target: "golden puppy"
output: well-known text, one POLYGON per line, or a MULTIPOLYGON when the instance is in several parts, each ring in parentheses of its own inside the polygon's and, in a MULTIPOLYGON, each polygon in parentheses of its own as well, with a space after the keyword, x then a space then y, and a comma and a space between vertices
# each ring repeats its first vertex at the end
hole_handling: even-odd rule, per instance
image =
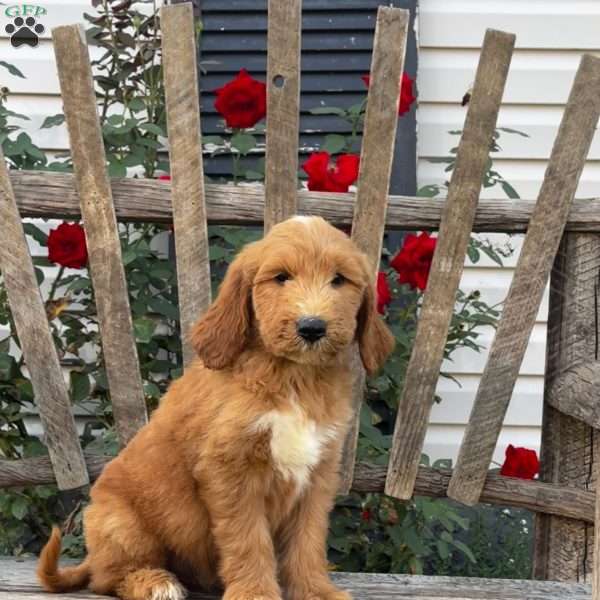
POLYGON ((181 583, 225 586, 225 600, 280 600, 283 588, 288 600, 345 600, 351 597, 332 585, 327 574, 326 543, 328 516, 336 493, 341 450, 351 412, 351 349, 355 340, 367 372, 377 371, 393 348, 393 338, 376 313, 372 269, 348 237, 319 218, 296 217, 274 227, 265 239, 247 246, 231 264, 217 298, 191 334, 199 358, 170 389, 149 422, 103 472, 91 491, 91 501, 84 518, 88 556, 81 565, 59 570, 60 534, 56 527, 39 560, 38 577, 49 592, 62 592, 88 586, 98 594, 115 594, 124 600, 179 600, 186 595, 181 583))

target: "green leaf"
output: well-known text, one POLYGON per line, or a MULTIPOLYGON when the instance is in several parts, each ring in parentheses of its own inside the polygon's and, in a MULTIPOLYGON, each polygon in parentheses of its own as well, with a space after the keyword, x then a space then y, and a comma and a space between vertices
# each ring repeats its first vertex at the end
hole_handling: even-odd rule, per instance
POLYGON ((436 541, 436 545, 438 552, 439 556, 444 560, 446 560, 450 555, 450 551, 449 547, 447 543, 441 540, 436 541))
POLYGON ((16 373, 17 369, 16 363, 14 357, 8 354, 0 354, 0 381, 8 381, 13 378, 16 373))
POLYGON ((473 245, 469 245, 467 248, 467 253, 468 257, 473 264, 474 262, 474 264, 478 262, 480 258, 480 254, 478 250, 473 245))
POLYGON ((38 285, 41 286, 44 281, 45 278, 44 273, 41 268, 35 267, 34 266, 34 271, 38 285))
POLYGON ((469 547, 466 544, 459 540, 453 540, 452 544, 464 553, 472 563, 476 563, 477 561, 473 553, 469 547))
POLYGON ((55 115, 46 117, 43 123, 40 128, 41 129, 49 128, 61 125, 65 122, 65 116, 61 113, 55 115))
POLYGON ((0 60, 0 66, 1 66, 7 69, 10 74, 21 78, 26 78, 25 76, 18 68, 11 64, 5 61, 0 60))
POLYGON ((417 196, 422 197, 428 197, 432 198, 438 196, 440 193, 440 186, 436 184, 430 184, 419 188, 417 192, 417 196))
POLYGON ((507 196, 511 199, 520 199, 520 197, 517 191, 507 182, 503 180, 500 182, 503 189, 507 196))
POLYGON ((27 498, 21 495, 17 495, 13 500, 11 504, 11 513, 16 519, 21 520, 25 517, 28 511, 28 502, 27 498))
POLYGON ((126 177, 127 173, 126 167, 121 161, 116 160, 109 162, 108 168, 108 172, 110 177, 116 177, 121 178, 126 177))
POLYGON ((67 291, 78 292, 91 289, 91 279, 84 277, 78 277, 70 283, 67 288, 67 291))
POLYGON ((156 399, 160 398, 162 394, 159 387, 154 383, 149 381, 145 381, 143 386, 145 395, 149 396, 156 399))
POLYGON ((507 133, 514 134, 527 138, 531 137, 530 136, 524 132, 518 130, 505 127, 498 127, 497 129, 501 131, 503 131, 507 133))
POLYGON ((341 152, 346 146, 346 139, 344 136, 337 134, 330 134, 325 137, 324 142, 321 146, 320 150, 327 152, 333 155, 341 152))
POLYGON ((237 149, 242 155, 246 155, 251 150, 256 147, 256 140, 254 136, 250 134, 239 132, 232 136, 231 140, 231 144, 233 148, 237 149))
POLYGON ((164 136, 166 135, 162 128, 157 125, 153 123, 144 123, 137 125, 140 130, 149 132, 158 136, 164 136))
POLYGON ((255 180, 259 181, 263 180, 265 176, 264 173, 262 173, 258 171, 250 170, 246 170, 245 173, 245 178, 249 180, 255 180))
POLYGON ((128 108, 133 112, 139 112, 145 109, 146 107, 146 103, 140 98, 134 98, 127 104, 128 108))
POLYGON ((1 111, 1 115, 2 114, 7 117, 11 117, 18 118, 24 120, 31 120, 28 116, 12 111, 4 107, 0 107, 1 111))
POLYGON ((229 253, 221 246, 215 245, 211 245, 209 249, 209 256, 210 260, 220 260, 226 257, 229 253))
POLYGON ((165 316, 170 319, 177 321, 179 320, 179 312, 177 308, 173 305, 167 301, 161 298, 155 297, 148 300, 148 306, 154 311, 165 316))
POLYGON ((135 319, 133 324, 136 337, 137 340, 142 343, 149 343, 151 340, 156 329, 156 325, 155 321, 149 318, 145 317, 140 317, 142 318, 135 319))
POLYGON ((80 402, 89 396, 91 388, 89 376, 86 374, 76 371, 71 371, 70 376, 70 388, 72 401, 76 403, 80 402))
POLYGON ((42 246, 47 246, 48 237, 47 234, 33 224, 31 223, 24 223, 23 228, 26 234, 32 237, 36 242, 42 246))

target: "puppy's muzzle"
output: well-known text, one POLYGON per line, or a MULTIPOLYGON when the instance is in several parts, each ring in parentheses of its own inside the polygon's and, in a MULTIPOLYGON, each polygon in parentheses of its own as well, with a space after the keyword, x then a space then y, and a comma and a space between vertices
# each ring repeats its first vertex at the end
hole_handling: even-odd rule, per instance
POLYGON ((296 325, 297 327, 297 333, 302 339, 311 344, 316 342, 326 335, 327 325, 324 320, 313 316, 299 318, 296 325))

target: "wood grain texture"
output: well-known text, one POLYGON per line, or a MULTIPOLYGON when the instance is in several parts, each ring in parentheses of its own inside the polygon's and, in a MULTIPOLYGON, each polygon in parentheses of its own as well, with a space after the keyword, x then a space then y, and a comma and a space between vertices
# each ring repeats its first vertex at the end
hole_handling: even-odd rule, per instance
MULTIPOLYGON (((27 171, 10 171, 10 177, 20 212, 23 217, 57 218, 79 218, 81 214, 73 174, 27 171)), ((145 179, 119 178, 110 181, 118 221, 171 222, 173 218, 169 182, 145 179)), ((260 186, 241 186, 210 184, 205 186, 208 224, 262 225, 264 216, 264 188, 260 186)), ((438 230, 446 200, 416 197, 389 195, 385 228, 393 230, 438 230)), ((476 210, 473 231, 520 233, 526 232, 536 201, 523 199, 511 201, 507 200, 481 199, 476 210)), ((352 224, 355 193, 339 194, 298 190, 298 214, 321 216, 336 225, 347 226, 352 224)), ((600 232, 600 199, 574 199, 566 224, 566 231, 587 232, 600 232)))
MULTIPOLYGON (((555 409, 549 402, 548 396, 552 394, 556 383, 567 371, 597 359, 600 328, 598 297, 598 286, 600 271, 600 236, 585 234, 566 234, 563 238, 553 267, 550 284, 543 420, 542 427, 541 464, 540 478, 543 481, 590 492, 596 488, 598 458, 600 451, 600 433, 585 423, 555 409)), ((534 570, 535 578, 590 582, 594 565, 593 529, 588 524, 556 517, 537 517, 534 570)))
POLYGON ((266 155, 265 170, 265 194, 264 227, 266 232, 275 224, 292 216, 297 212, 298 163, 300 93, 301 17, 302 0, 268 0, 267 105, 266 155))
POLYGON ((591 55, 583 55, 555 142, 536 206, 524 241, 515 272, 483 373, 458 457, 449 490, 449 497, 470 505, 478 501, 492 458, 521 365, 563 233, 566 220, 593 137, 600 114, 600 59, 591 55))
MULTIPOLYGON (((371 78, 366 108, 357 193, 352 226, 352 239, 369 258, 374 274, 378 271, 382 247, 398 117, 398 107, 401 79, 403 70, 408 26, 410 15, 409 11, 381 6, 378 10, 370 74, 371 78)), ((353 373, 354 378, 352 395, 353 415, 343 449, 341 472, 340 494, 346 494, 350 490, 359 432, 360 413, 366 378, 364 371, 356 350, 353 373)))
POLYGON ((600 388, 600 361, 591 360, 588 362, 584 362, 567 369, 554 379, 553 383, 546 395, 546 400, 549 404, 560 412, 573 417, 596 429, 600 429, 600 404, 598 400, 598 392, 600 388))
MULTIPOLYGON (((591 600, 591 590, 587 585, 544 582, 471 578, 432 577, 391 574, 331 573, 332 579, 338 586, 350 592, 355 600, 388 600, 392 599, 419 600, 591 600)), ((49 596, 41 591, 35 579, 35 559, 24 559, 5 558, 0 560, 0 600, 47 600, 49 596)), ((81 600, 98 600, 109 597, 96 595, 86 591, 56 596, 58 598, 81 600)), ((206 600, 219 598, 220 595, 195 592, 189 595, 190 600, 206 600)), ((65 565, 73 561, 63 560, 65 565)))
MULTIPOLYGON (((535 481, 525 481, 501 476, 495 473, 489 473, 481 497, 482 502, 506 506, 522 507, 532 511, 550 514, 593 523, 595 498, 593 492, 580 489, 535 481)), ((50 460, 46 456, 19 460, 0 460, 0 488, 17 487, 28 485, 44 485, 51 484, 55 481, 50 460)), ((437 497, 445 497, 452 470, 435 469, 421 466, 418 472, 415 487, 415 494, 420 496, 437 497)), ((355 465, 352 481, 352 490, 363 493, 380 493, 384 490, 386 467, 360 462, 355 465)), ((84 454, 90 480, 96 480, 106 465, 112 457, 84 454)))
POLYGON ((32 261, 23 229, 20 215, 17 209, 3 154, 0 149, 0 219, 3 229, 0 251, 0 269, 18 336, 33 386, 35 400, 44 430, 44 442, 50 455, 51 469, 61 490, 75 489, 88 485, 89 481, 71 408, 70 399, 48 323, 45 309, 36 278, 32 261))
POLYGON ((403 69, 410 12, 402 9, 380 6, 378 10, 370 75, 370 83, 366 109, 357 190, 352 228, 352 239, 369 258, 374 272, 379 268, 388 201, 389 187, 397 125, 400 85, 403 69))
POLYGON ((178 293, 184 365, 189 365, 196 355, 188 336, 194 323, 208 307, 211 301, 211 289, 208 235, 204 191, 204 178, 201 135, 194 21, 192 5, 188 3, 175 6, 164 6, 161 11, 162 47, 171 175, 171 187, 177 268, 178 293))
POLYGON ((52 32, 65 116, 68 128, 75 178, 75 186, 78 192, 88 247, 89 262, 94 289, 104 359, 119 442, 124 446, 147 420, 146 409, 132 322, 116 218, 106 166, 105 152, 96 107, 96 100, 85 34, 79 25, 56 27, 52 32))
POLYGON ((444 215, 440 227, 437 244, 419 318, 415 340, 400 401, 390 456, 386 493, 400 499, 409 499, 412 495, 437 382, 443 358, 447 335, 454 308, 456 293, 463 269, 465 255, 472 228, 482 181, 488 159, 490 146, 505 85, 515 40, 513 35, 488 29, 485 37, 469 107, 448 192, 444 215))

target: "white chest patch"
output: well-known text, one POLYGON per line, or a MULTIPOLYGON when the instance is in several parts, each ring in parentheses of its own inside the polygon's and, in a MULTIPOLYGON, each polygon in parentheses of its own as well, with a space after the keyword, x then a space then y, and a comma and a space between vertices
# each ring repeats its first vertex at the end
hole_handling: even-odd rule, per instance
POLYGON ((270 428, 271 434, 270 450, 272 458, 276 468, 285 480, 294 480, 300 490, 308 483, 311 471, 320 461, 323 449, 327 442, 335 438, 338 432, 336 427, 319 427, 314 421, 307 419, 300 409, 296 408, 288 411, 273 410, 263 415, 256 423, 257 430, 264 431, 270 428))

